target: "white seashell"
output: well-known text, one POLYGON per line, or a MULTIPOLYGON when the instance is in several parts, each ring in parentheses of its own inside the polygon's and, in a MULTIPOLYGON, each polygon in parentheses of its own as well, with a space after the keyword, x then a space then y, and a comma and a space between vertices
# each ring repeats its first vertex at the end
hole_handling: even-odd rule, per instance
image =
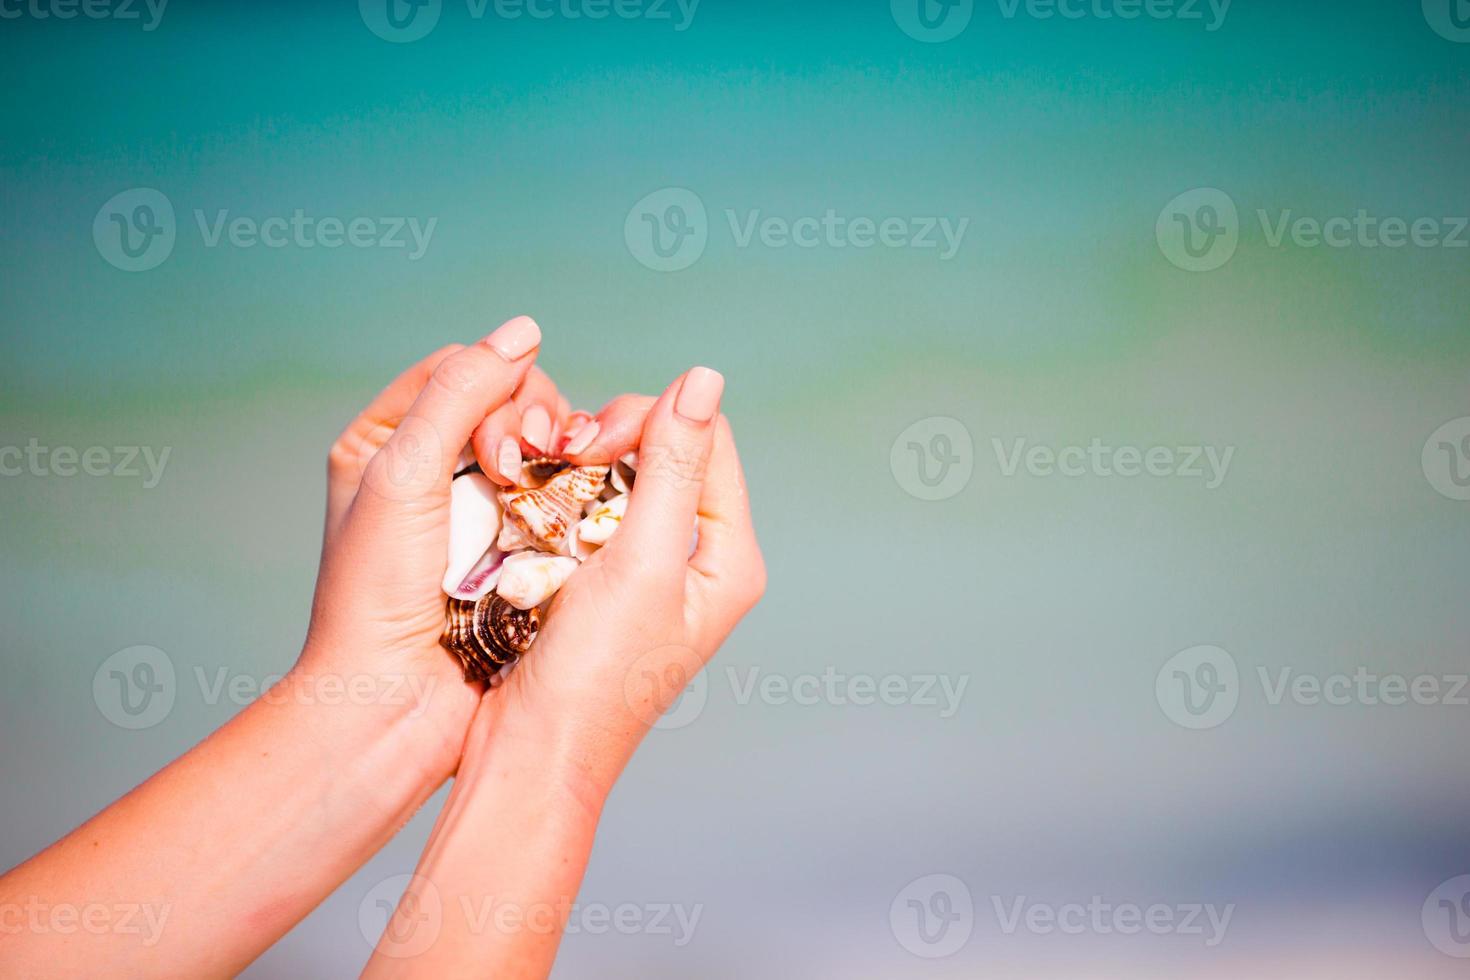
POLYGON ((507 521, 503 523, 496 544, 497 549, 506 552, 513 552, 525 550, 533 547, 533 541, 512 523, 507 521))
POLYGON ((466 575, 456 588, 449 593, 454 598, 464 600, 476 600, 490 593, 497 585, 503 563, 507 556, 506 552, 492 546, 466 575))
POLYGON ((619 527, 624 516, 629 498, 627 494, 621 494, 607 501, 598 503, 584 520, 576 526, 576 536, 580 543, 600 546, 605 544, 619 527))
POLYGON ((449 541, 446 572, 443 584, 444 591, 453 594, 495 543, 502 524, 502 509, 495 486, 483 473, 469 473, 454 479, 451 484, 449 541))
POLYGON ((463 474, 466 471, 477 465, 477 460, 474 454, 472 446, 467 445, 460 453, 456 463, 454 472, 456 476, 463 474))
POLYGON ((608 483, 618 494, 625 494, 630 491, 636 474, 637 464, 637 451, 629 451, 612 464, 608 477, 608 483))
POLYGON ((548 599, 560 588, 580 564, 576 558, 529 552, 522 552, 507 557, 502 564, 496 592, 517 609, 526 610, 532 609, 548 599))
POLYGON ((601 495, 609 468, 605 466, 582 466, 565 470, 553 476, 540 488, 502 493, 504 524, 513 526, 538 550, 555 554, 563 551, 568 533, 581 518, 583 505, 601 495))

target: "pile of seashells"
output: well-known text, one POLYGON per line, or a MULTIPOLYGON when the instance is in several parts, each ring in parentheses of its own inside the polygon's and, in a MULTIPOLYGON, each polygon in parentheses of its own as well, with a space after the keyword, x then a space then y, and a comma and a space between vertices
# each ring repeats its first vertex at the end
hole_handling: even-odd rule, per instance
POLYGON ((513 487, 497 487, 471 459, 464 457, 451 485, 450 532, 447 569, 442 588, 449 597, 446 624, 441 643, 460 660, 467 679, 490 682, 527 652, 538 634, 544 609, 576 568, 609 540, 620 525, 636 473, 637 455, 631 452, 610 466, 575 466, 564 460, 545 458, 526 460, 513 487))

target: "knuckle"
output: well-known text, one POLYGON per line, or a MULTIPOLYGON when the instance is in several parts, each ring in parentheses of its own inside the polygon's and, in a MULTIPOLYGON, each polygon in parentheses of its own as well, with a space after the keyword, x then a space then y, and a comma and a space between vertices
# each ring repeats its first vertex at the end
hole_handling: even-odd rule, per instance
POLYGON ((465 348, 443 359, 434 369, 430 377, 431 384, 455 395, 461 395, 474 391, 484 383, 486 362, 481 352, 471 348, 465 348))

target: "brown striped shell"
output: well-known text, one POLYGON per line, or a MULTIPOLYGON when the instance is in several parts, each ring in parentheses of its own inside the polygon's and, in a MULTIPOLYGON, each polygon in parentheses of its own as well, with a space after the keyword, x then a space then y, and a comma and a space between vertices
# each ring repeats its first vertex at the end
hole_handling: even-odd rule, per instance
POLYGON ((518 610, 498 594, 492 593, 477 600, 448 599, 446 625, 440 643, 460 660, 467 680, 488 682, 500 668, 526 652, 534 641, 540 627, 540 615, 538 609, 518 610))

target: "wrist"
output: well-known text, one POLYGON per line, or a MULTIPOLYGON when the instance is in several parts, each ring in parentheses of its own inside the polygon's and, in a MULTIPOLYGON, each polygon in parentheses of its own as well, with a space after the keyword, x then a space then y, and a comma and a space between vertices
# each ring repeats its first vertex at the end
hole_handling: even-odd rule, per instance
POLYGON ((399 770, 417 773, 435 788, 453 773, 464 746, 464 737, 478 698, 478 690, 466 684, 451 662, 449 671, 426 669, 410 662, 402 665, 365 665, 362 657, 346 658, 318 645, 308 644, 295 666, 260 700, 300 707, 313 731, 331 741, 342 736, 363 747, 373 746, 377 754, 390 756, 399 770))

